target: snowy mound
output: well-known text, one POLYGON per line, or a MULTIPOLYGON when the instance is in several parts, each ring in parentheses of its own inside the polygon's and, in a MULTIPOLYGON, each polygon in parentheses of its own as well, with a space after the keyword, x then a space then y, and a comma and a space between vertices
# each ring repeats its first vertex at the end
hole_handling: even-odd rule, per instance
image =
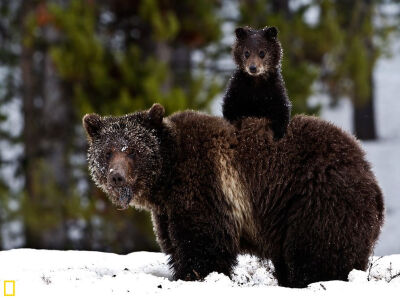
POLYGON ((238 265, 235 269, 232 278, 216 273, 212 273, 202 282, 171 281, 171 273, 167 264, 167 256, 161 253, 138 252, 125 255, 83 251, 61 251, 19 249, 0 252, 0 280, 15 280, 15 298, 38 299, 48 299, 52 298, 63 299, 72 296, 91 299, 107 299, 111 297, 136 299, 144 297, 169 298, 200 298, 208 297, 213 298, 218 294, 231 298, 266 297, 276 296, 281 297, 293 297, 305 299, 325 297, 332 298, 340 296, 347 297, 355 295, 370 299, 378 297, 399 295, 400 289, 400 255, 395 255, 383 257, 375 257, 371 259, 370 267, 366 272, 354 270, 349 274, 349 282, 333 281, 315 283, 304 289, 292 289, 279 287, 273 275, 273 266, 267 261, 262 261, 252 256, 240 256, 238 265))

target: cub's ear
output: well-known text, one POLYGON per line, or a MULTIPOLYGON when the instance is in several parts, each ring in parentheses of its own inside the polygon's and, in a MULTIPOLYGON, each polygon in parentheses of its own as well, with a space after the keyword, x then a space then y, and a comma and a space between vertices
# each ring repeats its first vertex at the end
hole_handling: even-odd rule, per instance
POLYGON ((273 27, 266 27, 263 29, 263 33, 264 37, 271 39, 275 39, 277 37, 278 33, 278 31, 276 27, 272 26, 273 27))
POLYGON ((162 122, 165 112, 165 110, 163 106, 160 104, 156 103, 149 109, 148 113, 149 121, 155 126, 159 126, 162 122))
POLYGON ((86 114, 83 118, 82 123, 83 121, 83 127, 85 128, 88 138, 90 142, 97 136, 98 136, 103 125, 103 122, 100 115, 94 114, 86 114))
POLYGON ((246 28, 242 27, 239 27, 235 29, 235 34, 237 39, 240 40, 244 39, 246 38, 248 34, 248 30, 246 28))

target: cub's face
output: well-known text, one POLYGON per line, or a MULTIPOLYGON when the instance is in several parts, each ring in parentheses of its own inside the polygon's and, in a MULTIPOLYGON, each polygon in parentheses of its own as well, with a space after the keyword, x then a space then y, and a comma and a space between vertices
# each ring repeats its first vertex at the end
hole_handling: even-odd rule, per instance
POLYGON ((87 133, 89 145, 88 156, 89 169, 93 180, 110 198, 114 204, 123 209, 131 205, 143 208, 149 208, 149 196, 160 173, 162 162, 162 158, 160 154, 160 142, 155 129, 161 125, 165 109, 160 104, 154 104, 151 110, 118 117, 104 117, 94 114, 85 115, 83 119, 83 125, 87 133))
POLYGON ((282 52, 282 48, 277 38, 278 30, 274 27, 267 27, 261 30, 255 30, 248 27, 240 28, 235 29, 236 39, 232 50, 234 59, 238 67, 247 73, 252 76, 258 76, 268 74, 269 71, 274 70, 280 67, 282 52))

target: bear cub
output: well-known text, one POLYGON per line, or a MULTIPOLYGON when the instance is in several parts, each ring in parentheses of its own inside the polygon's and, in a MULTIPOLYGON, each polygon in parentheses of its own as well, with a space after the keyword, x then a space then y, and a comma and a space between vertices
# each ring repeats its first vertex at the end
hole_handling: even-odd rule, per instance
POLYGON ((278 32, 276 27, 267 27, 260 30, 256 30, 248 27, 240 28, 235 29, 236 40, 232 49, 232 54, 237 67, 229 83, 224 97, 222 106, 223 116, 230 122, 235 124, 243 118, 248 117, 268 118, 276 140, 282 138, 286 131, 290 117, 291 105, 287 95, 284 81, 281 74, 281 67, 282 49, 279 41, 277 37, 278 32))

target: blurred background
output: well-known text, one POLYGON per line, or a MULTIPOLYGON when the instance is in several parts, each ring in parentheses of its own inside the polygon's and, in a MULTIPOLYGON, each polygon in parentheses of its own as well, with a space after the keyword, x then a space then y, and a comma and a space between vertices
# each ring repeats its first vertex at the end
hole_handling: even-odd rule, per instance
POLYGON ((375 252, 379 255, 400 253, 400 124, 400 41, 399 32, 400 0, 206 0, 202 1, 176 0, 0 0, 0 250, 23 247, 54 249, 81 249, 126 253, 139 250, 158 251, 148 213, 133 210, 119 211, 112 207, 105 195, 93 185, 88 175, 86 159, 87 145, 80 118, 86 113, 123 114, 150 107, 155 101, 164 104, 168 114, 188 108, 221 115, 221 99, 228 79, 235 67, 230 56, 234 28, 239 25, 248 25, 259 28, 269 25, 277 26, 284 51, 283 74, 293 107, 293 114, 302 113, 319 115, 354 133, 362 142, 385 194, 387 214, 385 227, 375 252))

